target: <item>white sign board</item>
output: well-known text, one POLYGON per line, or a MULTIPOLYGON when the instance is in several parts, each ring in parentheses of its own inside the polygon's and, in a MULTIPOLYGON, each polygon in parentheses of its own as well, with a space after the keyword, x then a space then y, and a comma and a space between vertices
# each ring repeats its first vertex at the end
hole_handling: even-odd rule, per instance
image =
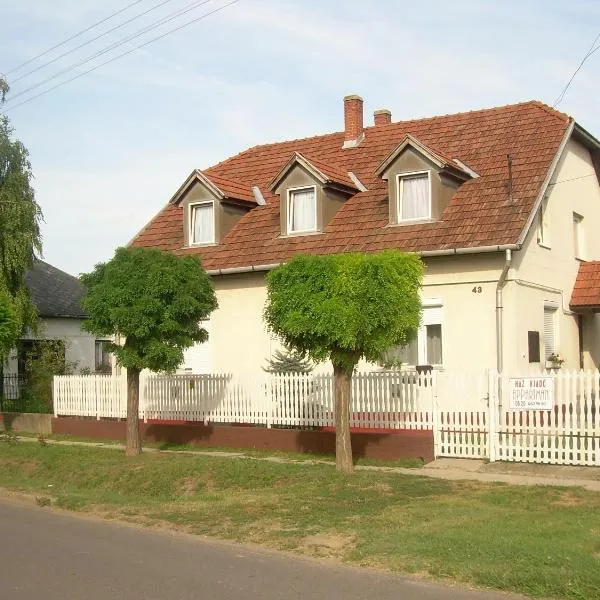
POLYGON ((522 377, 522 378, 509 378, 509 410, 552 410, 554 405, 554 381, 552 377, 522 377))

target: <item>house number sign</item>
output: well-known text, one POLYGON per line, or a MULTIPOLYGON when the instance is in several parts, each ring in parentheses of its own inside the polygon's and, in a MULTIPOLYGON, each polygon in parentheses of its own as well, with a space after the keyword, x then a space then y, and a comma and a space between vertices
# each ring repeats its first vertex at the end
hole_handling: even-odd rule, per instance
POLYGON ((552 410, 554 405, 554 381, 552 377, 522 377, 522 378, 509 378, 509 409, 517 411, 532 410, 552 410))

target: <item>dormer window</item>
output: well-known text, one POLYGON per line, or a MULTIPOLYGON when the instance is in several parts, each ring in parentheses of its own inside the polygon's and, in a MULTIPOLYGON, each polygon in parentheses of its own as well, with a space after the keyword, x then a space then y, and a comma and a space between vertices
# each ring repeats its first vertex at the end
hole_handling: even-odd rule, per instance
POLYGON ((304 233, 317 231, 317 213, 316 190, 315 185, 310 187, 294 188, 288 190, 287 214, 288 218, 287 230, 288 234, 304 233))
POLYGON ((214 204, 211 200, 208 202, 194 203, 189 205, 190 215, 189 224, 190 222, 190 232, 189 237, 191 245, 211 244, 215 242, 215 227, 214 204))
POLYGON ((398 201, 397 212, 399 222, 417 220, 431 219, 431 180, 429 171, 421 171, 423 172, 403 173, 398 174, 398 201))

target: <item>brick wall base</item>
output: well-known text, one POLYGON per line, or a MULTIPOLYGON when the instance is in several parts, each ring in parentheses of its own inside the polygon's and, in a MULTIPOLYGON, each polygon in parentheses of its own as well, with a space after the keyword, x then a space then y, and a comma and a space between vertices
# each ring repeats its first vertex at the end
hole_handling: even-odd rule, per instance
MULTIPOLYGON (((305 430, 283 429, 248 426, 206 425, 201 423, 173 422, 149 422, 140 424, 143 441, 193 445, 215 448, 221 447, 243 449, 275 450, 319 454, 335 454, 335 432, 330 430, 305 430)), ((363 430, 352 434, 353 456, 389 460, 394 460, 402 458, 416 458, 428 463, 434 459, 433 431, 411 430, 397 430, 386 432, 367 432, 363 430)), ((125 422, 120 420, 73 418, 52 418, 52 432, 86 437, 125 440, 125 422)))

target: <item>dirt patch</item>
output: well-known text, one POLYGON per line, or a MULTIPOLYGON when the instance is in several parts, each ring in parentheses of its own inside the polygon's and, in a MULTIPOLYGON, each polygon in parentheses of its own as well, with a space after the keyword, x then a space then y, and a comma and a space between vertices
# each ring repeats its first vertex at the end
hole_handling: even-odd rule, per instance
POLYGON ((393 495, 393 489, 390 485, 386 483, 379 482, 365 489, 372 490, 380 494, 384 495, 389 496, 393 495))
POLYGON ((199 480, 195 478, 186 478, 179 482, 178 489, 179 494, 185 497, 189 497, 195 495, 198 491, 200 484, 199 480))
POLYGON ((334 558, 341 558, 355 547, 355 535, 336 534, 330 533, 322 533, 304 537, 300 543, 299 548, 309 554, 321 557, 334 558))
POLYGON ((576 507, 581 506, 584 502, 582 498, 570 491, 565 491, 555 500, 551 504, 552 506, 565 507, 576 507))

